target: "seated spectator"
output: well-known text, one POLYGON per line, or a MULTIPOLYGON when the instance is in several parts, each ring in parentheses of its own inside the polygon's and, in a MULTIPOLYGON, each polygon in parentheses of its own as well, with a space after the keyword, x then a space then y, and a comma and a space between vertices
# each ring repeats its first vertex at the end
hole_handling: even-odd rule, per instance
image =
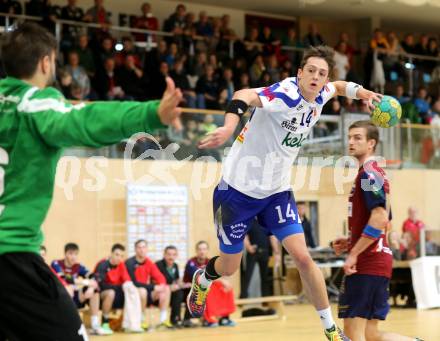
POLYGON ((234 75, 232 69, 228 67, 227 67, 223 69, 223 73, 222 78, 220 82, 220 91, 225 91, 226 95, 225 97, 226 101, 226 104, 230 102, 235 91, 235 87, 233 79, 234 79, 234 75))
POLYGON ((165 40, 161 40, 158 42, 158 46, 145 54, 144 66, 143 68, 145 72, 143 72, 147 75, 151 75, 155 73, 156 73, 159 68, 161 62, 165 61, 165 57, 167 53, 168 47, 167 43, 165 40))
POLYGON ((136 66, 136 61, 135 55, 130 54, 126 56, 124 65, 116 70, 116 76, 120 85, 126 96, 130 96, 136 100, 141 100, 145 99, 145 88, 143 78, 143 72, 140 68, 136 66))
POLYGON ((95 88, 98 95, 99 99, 104 100, 121 100, 125 99, 128 100, 133 98, 126 95, 118 79, 115 75, 115 60, 112 58, 107 58, 104 62, 104 66, 103 71, 99 71, 95 79, 95 88))
MULTIPOLYGON (((224 277, 212 283, 209 294, 207 298, 205 311, 204 314, 203 326, 210 327, 214 327, 219 325, 224 326, 233 326, 236 324, 228 316, 235 311, 234 296, 232 286, 228 280, 224 278, 224 277)), ((204 241, 199 241, 196 245, 196 256, 188 260, 185 269, 184 277, 183 281, 186 283, 191 283, 194 273, 199 269, 204 269, 209 261, 208 255, 209 249, 208 243, 204 241)), ((191 315, 186 307, 183 325, 186 326, 191 326, 192 324, 190 320, 191 315)))
POLYGON ((411 99, 409 96, 405 95, 405 92, 403 84, 398 84, 396 87, 394 96, 399 102, 402 105, 410 101, 411 99))
POLYGON ((238 85, 237 88, 238 90, 245 89, 249 89, 250 87, 250 78, 248 73, 242 73, 240 76, 240 80, 238 85))
POLYGON ((341 105, 341 103, 338 99, 334 99, 331 101, 331 105, 330 110, 326 111, 326 115, 340 116, 344 113, 344 109, 341 105))
POLYGON ((264 71, 263 71, 258 82, 257 83, 257 87, 267 87, 273 84, 274 82, 271 77, 271 74, 266 70, 264 71))
POLYGON ((179 58, 179 54, 178 47, 176 43, 171 43, 169 47, 169 50, 166 56, 165 55, 165 60, 170 68, 172 68, 176 60, 177 59, 179 58))
POLYGON ((271 82, 273 83, 281 81, 280 80, 280 68, 279 68, 277 56, 274 54, 273 54, 268 57, 268 65, 266 71, 269 73, 271 82))
POLYGON ((404 52, 408 54, 415 54, 416 52, 416 48, 415 44, 414 35, 410 33, 410 34, 405 35, 404 39, 401 43, 401 46, 404 52))
POLYGON ((112 309, 121 309, 124 305, 124 292, 122 287, 124 283, 131 282, 131 279, 124 262, 124 257, 125 247, 122 245, 117 243, 112 246, 110 258, 101 260, 97 265, 94 272, 94 276, 98 283, 101 292, 102 324, 102 328, 108 330, 110 329, 109 324, 109 315, 112 309))
POLYGON ((412 233, 410 232, 404 232, 402 237, 403 239, 404 251, 402 259, 407 260, 411 260, 417 258, 419 254, 419 244, 414 238, 412 233))
POLYGON ((135 242, 135 256, 132 257, 126 260, 125 264, 132 281, 138 289, 141 299, 143 329, 148 329, 148 325, 146 321, 146 308, 151 305, 158 305, 160 310, 160 324, 157 328, 164 329, 173 329, 173 325, 168 321, 168 307, 170 303, 170 287, 166 284, 166 280, 154 262, 147 257, 147 242, 141 239, 135 242))
POLYGON ((58 70, 59 77, 58 75, 59 83, 59 89, 63 94, 66 99, 73 99, 72 88, 73 80, 71 74, 63 68, 58 70))
POLYGON ((170 319, 171 323, 175 326, 180 326, 181 318, 181 305, 184 301, 183 292, 184 287, 188 288, 189 287, 188 283, 185 287, 180 276, 178 264, 176 262, 178 256, 178 252, 176 247, 172 245, 165 247, 164 256, 162 260, 155 262, 158 268, 165 278, 166 282, 169 286, 171 290, 171 295, 170 304, 171 308, 170 319))
MULTIPOLYGON (((141 9, 142 14, 136 18, 134 26, 135 28, 156 31, 159 29, 159 23, 157 18, 153 14, 151 10, 151 4, 146 2, 142 4, 141 9)), ((136 33, 134 34, 137 41, 146 41, 148 34, 136 33)))
POLYGON ((108 35, 108 29, 111 24, 109 12, 105 9, 104 4, 104 0, 94 0, 95 5, 87 10, 83 19, 86 22, 100 24, 101 28, 99 29, 94 29, 90 30, 94 39, 98 42, 108 35))
POLYGON ((433 240, 433 231, 426 231, 426 237, 425 235, 426 240, 425 245, 426 255, 429 256, 436 256, 440 255, 440 245, 433 240))
POLYGON ((86 304, 89 305, 91 312, 91 325, 93 334, 98 335, 108 335, 112 334, 112 331, 101 327, 99 319, 99 313, 100 301, 98 284, 92 277, 90 272, 85 266, 78 262, 78 258, 79 248, 77 244, 73 243, 67 243, 64 248, 64 259, 56 260, 51 263, 51 267, 68 285, 72 287, 74 294, 73 299, 77 308, 83 308, 86 304))
POLYGON ((188 79, 184 71, 183 67, 183 63, 181 59, 177 59, 173 67, 169 74, 173 80, 175 84, 175 86, 181 89, 184 99, 186 103, 186 107, 195 108, 196 106, 196 92, 191 89, 188 79))
POLYGON ((304 37, 303 42, 304 47, 306 47, 324 45, 325 43, 318 30, 318 28, 316 24, 313 23, 309 25, 308 30, 308 34, 304 37))
POLYGON ((414 240, 416 244, 419 244, 420 240, 420 232, 425 226, 425 225, 422 221, 418 219, 417 215, 418 215, 417 209, 414 207, 410 206, 408 209, 408 217, 404 222, 402 228, 402 232, 404 233, 408 233, 411 235, 413 242, 414 240))
POLYGON ((141 53, 135 45, 133 40, 130 36, 126 36, 122 38, 122 41, 123 47, 122 51, 116 53, 115 58, 116 63, 117 67, 119 67, 125 64, 126 59, 128 55, 132 55, 134 58, 136 67, 141 68, 142 68, 142 55, 141 53))
POLYGON ((65 66, 65 70, 72 76, 73 82, 77 84, 80 88, 80 99, 83 100, 87 98, 90 94, 91 89, 90 86, 90 80, 85 69, 79 64, 79 54, 75 51, 70 51, 68 57, 68 64, 65 66))
POLYGON ((102 41, 95 57, 95 64, 98 70, 103 65, 105 60, 109 58, 113 58, 115 57, 115 53, 113 40, 111 36, 105 36, 102 40, 102 41))
POLYGON ((396 231, 391 231, 388 236, 389 241, 388 243, 393 255, 393 259, 400 261, 400 260, 404 260, 405 254, 405 241, 401 239, 399 233, 396 231))
POLYGON ((251 86, 256 87, 258 87, 258 83, 260 80, 263 73, 266 69, 262 55, 258 55, 251 66, 249 72, 251 84, 251 86))
POLYGON ((430 101, 427 90, 425 87, 420 87, 417 92, 417 95, 413 102, 417 109, 420 117, 423 123, 429 123, 430 115, 431 117, 430 101))
MULTIPOLYGON (((229 57, 229 53, 230 45, 231 41, 234 41, 238 38, 234 30, 230 26, 231 19, 230 15, 226 14, 221 17, 220 35, 216 49, 216 52, 219 57, 219 60, 223 61, 229 57)), ((215 33, 215 28, 214 31, 215 33)))
POLYGON ((353 65, 353 56, 359 54, 360 54, 360 50, 354 47, 350 41, 350 38, 348 33, 346 32, 341 32, 339 40, 339 42, 344 42, 346 45, 346 55, 348 56, 350 65, 353 65))
POLYGON ((95 74, 96 69, 95 67, 95 63, 94 56, 93 52, 89 46, 89 39, 87 35, 85 34, 81 34, 78 39, 78 46, 76 49, 76 51, 79 57, 79 63, 86 71, 89 77, 93 77, 95 74))
POLYGON ((345 100, 343 106, 344 112, 353 113, 357 112, 358 110, 357 102, 350 98, 345 98, 345 100))
MULTIPOLYGON (((73 48, 75 43, 79 38, 80 31, 81 27, 72 25, 63 24, 62 34, 62 49, 67 51, 73 48)), ((68 0, 66 6, 62 7, 61 12, 61 19, 64 20, 80 22, 84 19, 84 12, 81 8, 77 6, 77 0, 68 0)))
POLYGON ((195 64, 194 62, 190 73, 196 76, 201 77, 204 75, 206 68, 207 63, 208 65, 208 60, 207 53, 205 52, 199 52, 196 56, 195 64))
POLYGON ((53 268, 49 266, 49 264, 47 260, 47 248, 43 245, 41 245, 40 248, 40 255, 51 270, 53 272, 69 294, 69 296, 73 298, 74 294, 74 288, 67 283, 63 278, 61 278, 53 268))
POLYGON ((215 75, 215 71, 213 65, 207 65, 205 69, 205 75, 200 78, 197 82, 196 86, 197 100, 198 108, 205 109, 219 109, 218 98, 220 91, 219 83, 217 78, 215 75))

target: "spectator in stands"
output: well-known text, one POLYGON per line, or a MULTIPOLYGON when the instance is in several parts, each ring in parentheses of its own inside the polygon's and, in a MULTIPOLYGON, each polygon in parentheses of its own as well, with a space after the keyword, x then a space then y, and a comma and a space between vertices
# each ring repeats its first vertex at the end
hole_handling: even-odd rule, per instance
POLYGON ((158 71, 161 62, 165 61, 165 57, 167 53, 168 47, 167 42, 164 40, 159 40, 157 48, 152 49, 151 51, 147 52, 145 56, 144 67, 144 72, 147 76, 152 75, 158 71))
POLYGON ((266 69, 261 75, 261 76, 258 82, 257 83, 257 87, 267 87, 273 84, 274 82, 271 77, 271 75, 266 69))
POLYGON ((181 305, 184 299, 183 294, 183 288, 189 285, 184 286, 183 282, 180 276, 178 264, 176 262, 178 255, 178 251, 176 247, 172 245, 170 245, 165 248, 164 252, 164 256, 162 260, 155 262, 158 268, 165 278, 166 282, 169 286, 171 291, 171 296, 170 305, 171 307, 170 318, 171 323, 175 326, 180 326, 181 318, 181 305))
POLYGON ((146 322, 146 308, 149 306, 154 304, 159 306, 160 312, 160 323, 158 327, 161 329, 172 329, 174 328, 168 319, 168 307, 170 303, 170 299, 171 293, 170 288, 166 283, 166 279, 165 278, 155 263, 147 257, 147 241, 142 239, 135 242, 135 255, 125 261, 125 264, 131 279, 134 284, 138 289, 141 299, 143 329, 148 329, 148 325, 146 322))
MULTIPOLYGON (((427 34, 423 34, 419 36, 419 41, 415 46, 415 54, 421 55, 424 56, 428 56, 429 54, 429 49, 428 51, 429 45, 429 37, 427 34)), ((426 60, 416 60, 415 63, 419 69, 420 72, 427 72, 427 67, 426 60)))
POLYGON ((280 80, 280 69, 278 64, 278 60, 276 54, 273 54, 268 57, 267 68, 266 70, 267 72, 270 76, 270 80, 272 83, 279 82, 280 80))
POLYGON ((101 24, 104 28, 108 27, 111 23, 109 14, 106 10, 104 6, 104 0, 96 0, 94 1, 95 5, 94 6, 88 9, 84 17, 84 21, 94 23, 101 24))
MULTIPOLYGON (((159 23, 157 18, 153 15, 151 5, 151 4, 146 2, 142 4, 141 9, 142 15, 136 18, 134 26, 135 28, 156 31, 159 29, 159 23)), ((137 41, 146 41, 148 35, 139 33, 136 33, 135 36, 137 41)))
POLYGON ((63 68, 62 68, 58 70, 59 88, 59 89, 63 94, 66 99, 73 99, 72 92, 72 84, 73 80, 71 74, 68 72, 63 68))
MULTIPOLYGON (((20 2, 11 0, 1 0, 0 3, 0 13, 18 14, 22 14, 22 8, 20 2)), ((4 17, 0 17, 0 26, 4 26, 5 24, 5 19, 4 17)))
POLYGON ((237 90, 246 89, 250 88, 250 78, 248 73, 242 73, 240 76, 239 85, 238 83, 237 90))
POLYGON ((404 39, 401 43, 401 46, 404 52, 408 54, 412 54, 416 53, 416 48, 415 44, 414 35, 410 33, 410 34, 405 35, 404 39))
POLYGON ((430 98, 428 97, 428 93, 427 90, 424 86, 420 86, 417 92, 417 95, 413 102, 417 109, 420 117, 423 123, 429 123, 429 119, 431 114, 430 103, 430 98))
POLYGON ((105 60, 109 58, 114 58, 115 54, 113 40, 110 36, 105 36, 102 41, 100 45, 99 51, 97 56, 95 65, 98 66, 102 66, 105 60))
POLYGON ((221 92, 225 92, 225 97, 224 95, 225 100, 225 104, 229 103, 232 99, 232 97, 235 91, 235 85, 233 80, 234 78, 233 70, 231 68, 227 67, 223 69, 223 76, 220 82, 220 90, 221 92))
POLYGON ((257 219, 253 219, 249 230, 244 240, 244 243, 246 254, 241 263, 241 279, 240 298, 249 298, 249 289, 256 263, 258 264, 260 277, 261 296, 268 296, 272 295, 271 287, 269 277, 269 259, 271 254, 274 255, 276 266, 279 266, 281 262, 280 251, 277 240, 274 236, 268 236, 266 230, 260 225, 258 223, 257 219))
POLYGON ((422 221, 418 219, 418 213, 416 208, 412 206, 411 205, 408 209, 408 217, 404 222, 402 228, 402 232, 405 233, 409 233, 414 241, 418 244, 420 241, 420 232, 425 226, 425 225, 422 221))
POLYGON ((133 98, 128 97, 123 90, 118 78, 115 75, 115 62, 114 58, 107 58, 104 62, 104 66, 103 70, 98 73, 95 80, 95 88, 97 92, 99 99, 104 100, 121 100, 125 99, 128 100, 133 98))
POLYGON ((168 53, 165 57, 165 60, 170 68, 172 68, 175 62, 179 57, 178 45, 174 42, 170 44, 169 48, 168 53))
MULTIPOLYGON (((234 326, 235 324, 228 316, 235 310, 234 297, 231 284, 226 278, 222 277, 222 278, 214 282, 210 288, 210 292, 207 299, 204 317, 203 325, 207 327, 214 327, 219 325, 224 326, 234 326), (218 321, 216 319, 218 311, 222 311, 222 315, 218 321)), ((188 260, 185 268, 184 279, 183 278, 184 283, 191 283, 194 274, 196 270, 205 268, 209 260, 208 256, 209 246, 206 241, 199 241, 196 245, 196 256, 188 260)), ((183 325, 187 327, 191 326, 189 309, 186 309, 183 325)))
POLYGON ((257 26, 252 26, 249 31, 249 33, 244 39, 243 44, 244 42, 245 56, 247 61, 249 62, 253 61, 255 57, 263 52, 263 46, 261 42, 259 40, 260 35, 259 30, 257 26))
POLYGON ((199 156, 199 150, 197 147, 200 138, 201 138, 202 134, 198 126, 197 122, 193 119, 189 119, 186 123, 183 132, 182 140, 180 144, 181 148, 180 153, 185 156, 192 155, 196 158, 199 156))
POLYGON ((125 59, 124 65, 116 70, 116 75, 119 83, 124 91, 125 95, 129 96, 137 100, 141 100, 145 99, 145 88, 143 78, 143 71, 137 66, 135 61, 136 59, 135 55, 128 54, 125 59))
POLYGON ((185 102, 185 107, 196 108, 196 92, 191 88, 187 77, 184 68, 184 64, 181 59, 177 59, 174 64, 172 69, 169 74, 172 79, 174 80, 175 86, 181 89, 185 102))
POLYGON ((209 22, 209 18, 206 12, 207 11, 201 11, 199 14, 199 20, 195 23, 195 27, 196 33, 198 36, 207 37, 212 37, 213 33, 213 29, 211 23, 209 22))
POLYGON ((87 34, 81 34, 78 38, 78 47, 75 49, 79 57, 79 63, 86 71, 89 77, 93 77, 96 71, 95 64, 94 56, 93 52, 89 46, 89 39, 87 34))
MULTIPOLYGON (((81 8, 77 6, 77 0, 67 0, 67 5, 61 8, 61 19, 64 20, 80 22, 84 19, 84 12, 81 8)), ((63 27, 62 45, 62 49, 67 51, 73 48, 76 41, 78 40, 81 28, 81 27, 77 26, 64 24, 63 27)))
POLYGON ((394 31, 390 31, 387 36, 387 40, 389 45, 388 53, 384 60, 384 67, 386 74, 387 79, 393 81, 402 80, 404 77, 404 70, 402 64, 400 63, 400 59, 399 54, 403 53, 403 50, 397 37, 394 31))
POLYGON ((223 61, 228 58, 229 54, 230 47, 230 43, 236 40, 237 36, 234 30, 230 26, 231 18, 229 14, 224 14, 221 19, 220 34, 219 40, 216 48, 216 52, 219 57, 219 61, 223 61))
POLYGON ((124 262, 124 257, 125 247, 122 245, 117 243, 112 246, 111 250, 111 254, 109 258, 101 260, 96 266, 94 273, 95 278, 97 281, 101 292, 102 312, 102 328, 108 330, 110 329, 109 324, 109 315, 112 309, 121 309, 124 305, 124 294, 122 286, 126 283, 131 281, 131 280, 124 262))
POLYGON ((385 83, 386 82, 383 61, 386 57, 389 50, 389 46, 388 42, 380 29, 375 29, 373 38, 371 39, 369 47, 369 52, 366 58, 370 64, 370 69, 366 70, 371 78, 369 84, 376 92, 384 93, 385 83))
POLYGON ((308 30, 308 34, 304 37, 303 42, 304 47, 316 46, 323 45, 325 44, 324 40, 320 34, 317 26, 315 23, 311 23, 313 24, 310 24, 308 30))
MULTIPOLYGON (((286 35, 282 40, 282 45, 285 46, 296 48, 302 48, 303 46, 299 38, 298 38, 296 29, 293 27, 289 27, 286 35)), ((291 62, 294 66, 295 65, 299 64, 300 60, 300 55, 299 51, 291 51, 289 50, 285 52, 287 56, 287 57, 291 62)))
POLYGON ((425 245, 426 255, 429 256, 436 256, 440 255, 440 245, 433 240, 433 231, 426 231, 426 235, 425 238, 426 240, 425 245))
POLYGON ((410 101, 411 99, 410 97, 405 94, 405 92, 403 84, 398 84, 395 89, 395 97, 399 102, 402 105, 410 101))
POLYGON ((126 36, 122 38, 122 41, 123 47, 122 51, 117 52, 115 56, 115 59, 117 67, 119 67, 125 64, 128 55, 132 55, 134 58, 135 64, 137 68, 142 68, 142 54, 135 45, 133 40, 131 36, 126 36))
POLYGON ((360 54, 360 50, 355 48, 350 41, 349 34, 346 32, 341 32, 339 40, 339 42, 337 43, 344 42, 346 46, 345 52, 348 57, 350 66, 351 65, 353 65, 353 56, 359 54, 360 54))
POLYGON ((64 248, 64 259, 56 260, 51 263, 51 267, 68 285, 72 287, 74 294, 73 299, 77 308, 83 308, 86 304, 89 305, 91 312, 91 325, 93 333, 97 335, 105 335, 112 334, 111 330, 101 328, 99 317, 100 298, 98 288, 98 283, 93 278, 87 268, 78 261, 79 248, 77 244, 73 243, 67 243, 64 248))
POLYGON ((66 65, 65 70, 70 73, 74 82, 80 87, 80 99, 85 100, 90 94, 91 89, 90 86, 90 80, 85 69, 79 64, 79 54, 75 51, 70 51, 68 57, 68 65, 66 65))
POLYGON ((269 25, 265 25, 262 30, 259 37, 258 41, 262 44, 263 44, 263 54, 266 56, 273 54, 276 52, 276 46, 280 45, 280 40, 276 38, 273 34, 271 29, 269 25))
MULTIPOLYGON (((438 46, 438 42, 436 38, 430 38, 428 43, 427 56, 438 58, 440 54, 440 51, 438 46)), ((438 61, 432 60, 426 60, 425 63, 427 68, 427 72, 432 73, 434 69, 438 66, 438 61)))
POLYGON ((341 41, 337 44, 334 55, 335 67, 335 72, 334 79, 341 80, 346 80, 347 75, 348 71, 350 68, 349 58, 347 54, 347 47, 346 43, 341 41))
POLYGON ((393 258, 394 259, 399 261, 404 259, 405 255, 405 249, 404 242, 400 237, 399 233, 396 231, 390 231, 389 235, 388 236, 390 249, 392 250, 393 258))
POLYGON ((262 55, 257 55, 257 56, 254 61, 250 68, 249 72, 251 84, 251 86, 256 87, 258 86, 258 83, 263 73, 266 69, 262 55))
POLYGON ((197 100, 197 104, 198 108, 205 109, 219 109, 218 99, 220 91, 219 82, 215 75, 215 71, 213 66, 210 64, 205 66, 205 74, 197 82, 196 86, 197 100))
POLYGON ((182 4, 178 4, 176 7, 175 12, 164 22, 163 31, 172 33, 175 35, 174 39, 168 39, 168 41, 176 41, 181 47, 183 44, 182 37, 186 24, 185 15, 186 17, 186 7, 182 4))
POLYGON ((344 112, 353 113, 357 112, 358 110, 357 101, 356 103, 353 99, 345 98, 343 105, 344 112))

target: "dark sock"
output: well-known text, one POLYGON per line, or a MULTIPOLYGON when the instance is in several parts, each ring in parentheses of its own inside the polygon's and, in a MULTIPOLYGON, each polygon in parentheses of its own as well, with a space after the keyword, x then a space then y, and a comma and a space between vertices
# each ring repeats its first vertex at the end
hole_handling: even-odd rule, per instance
POLYGON ((104 316, 103 314, 102 319, 102 323, 104 324, 105 323, 109 323, 109 319, 108 316, 104 316))
POLYGON ((214 256, 216 257, 211 258, 208 263, 205 269, 205 276, 207 280, 213 281, 221 277, 222 276, 218 274, 215 269, 215 262, 219 256, 214 256))

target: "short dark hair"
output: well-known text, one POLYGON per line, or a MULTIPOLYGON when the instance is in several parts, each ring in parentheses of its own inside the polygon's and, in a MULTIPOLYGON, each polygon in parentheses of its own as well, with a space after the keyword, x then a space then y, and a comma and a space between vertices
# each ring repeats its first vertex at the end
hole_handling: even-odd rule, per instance
POLYGON ((140 243, 145 242, 143 243, 148 244, 146 240, 144 239, 141 239, 137 240, 134 244, 135 247, 137 247, 140 243))
POLYGON ((335 66, 334 57, 334 52, 333 48, 323 45, 319 45, 321 46, 312 47, 308 48, 304 53, 303 57, 300 64, 300 68, 303 69, 305 65, 306 65, 309 58, 314 57, 321 58, 325 60, 328 65, 329 69, 329 78, 331 74, 332 75, 333 70, 335 66))
POLYGON ((168 251, 169 250, 173 250, 177 251, 177 247, 173 245, 169 245, 165 247, 164 252, 164 253, 168 251))
POLYGON ((306 205, 306 202, 304 201, 299 201, 296 203, 298 207, 298 205, 306 205))
POLYGON ((371 122, 372 121, 366 120, 360 120, 362 121, 357 121, 353 123, 349 126, 349 130, 356 128, 362 128, 366 129, 366 134, 367 140, 375 140, 375 145, 373 149, 375 151, 377 146, 380 142, 379 137, 379 131, 376 125, 371 122))
POLYGON ((209 245, 208 242, 207 242, 203 240, 202 240, 196 243, 196 250, 200 245, 205 244, 206 244, 209 249, 209 245))
POLYGON ((20 79, 30 78, 35 74, 39 61, 46 56, 49 56, 57 50, 57 42, 54 36, 43 27, 35 23, 25 22, 12 31, 4 35, 1 46, 1 54, 4 68, 7 75, 20 79))
POLYGON ((66 245, 65 243, 64 249, 64 253, 67 253, 69 251, 79 251, 79 246, 75 243, 67 243, 66 245))
POLYGON ((117 250, 125 251, 125 247, 121 244, 120 243, 116 243, 112 246, 111 251, 112 253, 117 250))
POLYGON ((48 252, 47 251, 47 250, 45 246, 44 245, 40 245, 40 251, 48 252))

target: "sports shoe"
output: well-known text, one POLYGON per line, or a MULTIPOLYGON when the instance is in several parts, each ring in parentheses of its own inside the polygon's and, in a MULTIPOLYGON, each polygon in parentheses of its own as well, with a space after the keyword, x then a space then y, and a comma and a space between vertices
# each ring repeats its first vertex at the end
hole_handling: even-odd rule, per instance
POLYGON ((185 319, 187 320, 183 320, 182 325, 183 328, 193 328, 197 326, 189 319, 185 319))
POLYGON ((229 318, 221 318, 219 321, 219 325, 221 326, 232 327, 236 326, 236 322, 235 322, 229 318))
POLYGON ((124 328, 124 332, 127 333, 143 333, 146 331, 142 328, 140 327, 138 328, 124 328))
POLYGON ((106 323, 101 326, 92 327, 90 332, 91 332, 92 335, 102 336, 111 335, 113 334, 113 330, 109 327, 108 323, 106 323))
POLYGON ((219 326, 220 325, 216 322, 210 322, 206 320, 203 320, 202 325, 203 327, 210 328, 214 328, 219 326))
POLYGON ((347 337, 346 337, 340 328, 335 325, 329 329, 327 329, 325 330, 325 334, 328 340, 331 341, 352 341, 347 337))
POLYGON ((187 297, 187 304, 190 314, 194 317, 201 317, 204 312, 207 295, 209 291, 209 288, 204 288, 198 284, 199 278, 203 271, 202 269, 198 269, 193 275, 192 284, 190 292, 187 297))
POLYGON ((150 327, 148 323, 144 321, 144 322, 141 323, 141 328, 145 330, 146 331, 148 331, 150 327))
POLYGON ((172 330, 176 329, 174 325, 170 322, 168 321, 166 321, 161 323, 155 328, 158 330, 172 330))

